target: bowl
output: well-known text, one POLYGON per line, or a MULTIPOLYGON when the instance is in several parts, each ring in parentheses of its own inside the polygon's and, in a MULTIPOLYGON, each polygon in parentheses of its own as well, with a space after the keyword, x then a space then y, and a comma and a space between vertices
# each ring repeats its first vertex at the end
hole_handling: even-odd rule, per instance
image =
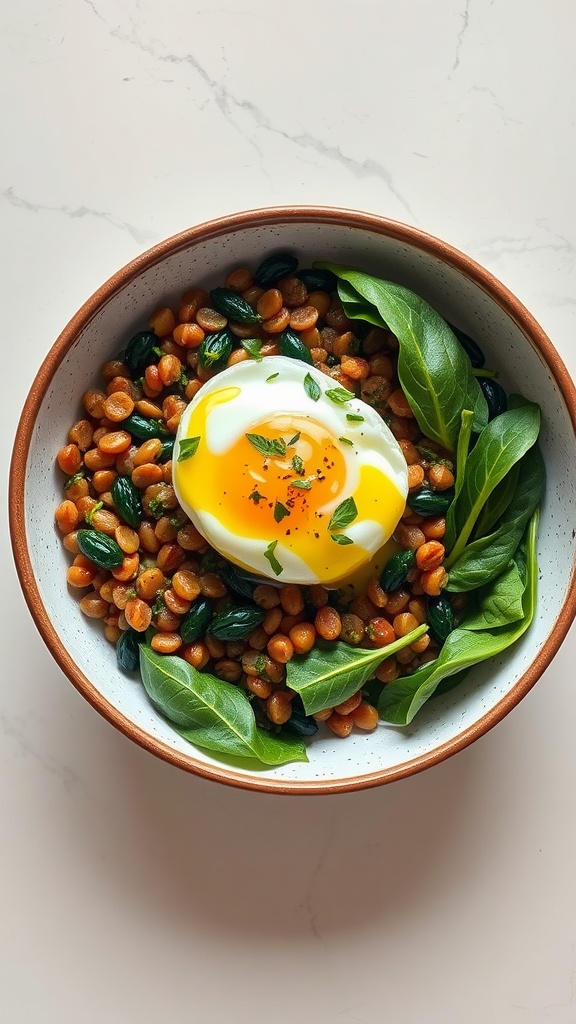
POLYGON ((49 350, 30 389, 17 430, 10 472, 10 526, 15 562, 32 617, 51 654, 77 690, 103 716, 134 742, 174 765, 208 779, 253 790, 292 794, 323 794, 356 790, 395 781, 434 765, 466 747, 504 718, 531 689, 557 652, 576 613, 574 508, 576 485, 576 391, 556 349, 527 309, 491 273, 449 244, 413 227, 359 211, 305 206, 260 209, 241 212, 192 227, 145 251, 101 286, 78 311, 49 350), (540 580, 536 618, 523 638, 502 655, 476 666, 460 686, 428 703, 410 725, 401 729, 381 723, 373 733, 354 733, 346 739, 317 733, 309 750, 310 761, 262 771, 219 762, 181 739, 151 705, 143 688, 125 677, 117 667, 114 648, 104 640, 100 626, 85 618, 64 585, 69 558, 54 523, 54 510, 62 498, 62 476, 55 466, 55 454, 66 441, 69 426, 80 413, 79 395, 97 382, 100 365, 116 353, 159 304, 176 300, 192 284, 215 285, 237 264, 254 265, 272 251, 289 248, 307 262, 319 258, 349 264, 409 286, 432 304, 445 318, 475 338, 507 388, 517 387, 541 405, 543 420, 540 441, 547 469, 547 486, 539 530, 540 580))

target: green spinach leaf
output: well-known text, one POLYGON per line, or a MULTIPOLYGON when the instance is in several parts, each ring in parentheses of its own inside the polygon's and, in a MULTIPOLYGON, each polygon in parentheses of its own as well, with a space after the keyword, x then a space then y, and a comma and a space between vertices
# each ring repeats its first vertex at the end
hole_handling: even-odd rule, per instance
POLYGON ((535 444, 520 461, 518 482, 512 499, 492 532, 468 544, 450 570, 447 590, 454 592, 470 591, 492 581, 507 567, 518 546, 527 523, 541 500, 545 485, 545 466, 539 447, 535 444))
POLYGON ((461 414, 461 425, 457 443, 456 460, 456 477, 454 487, 454 493, 455 497, 460 493, 464 480, 466 468, 466 462, 469 450, 474 416, 472 410, 463 410, 461 414))
POLYGON ((307 654, 294 656, 287 664, 287 686, 300 694, 306 714, 310 715, 340 703, 358 691, 368 679, 381 661, 412 643, 427 631, 428 626, 424 624, 386 647, 369 650, 356 648, 340 641, 318 644, 307 654))
POLYGON ((491 532, 497 522, 505 512, 513 498, 517 486, 522 460, 520 460, 510 470, 493 491, 483 508, 475 527, 474 536, 481 537, 491 532))
POLYGON ((520 569, 516 561, 512 560, 507 569, 490 584, 479 589, 477 600, 477 610, 467 615, 463 625, 465 629, 475 631, 495 628, 517 621, 523 617, 523 598, 526 580, 522 576, 520 569))
POLYGON ((433 694, 441 681, 484 660, 496 656, 518 640, 531 624, 535 610, 537 578, 536 542, 539 516, 537 510, 533 516, 528 529, 526 550, 527 554, 527 578, 522 601, 522 618, 516 622, 489 629, 475 631, 467 628, 466 621, 449 635, 436 661, 424 666, 411 675, 399 679, 385 686, 380 697, 378 708, 380 717, 386 721, 398 725, 409 724, 423 705, 433 694))
POLYGON ((347 314, 350 319, 359 319, 378 327, 388 330, 388 326, 384 321, 376 308, 361 297, 355 289, 345 280, 338 281, 338 294, 347 314))
POLYGON ((331 270, 350 287, 343 288, 342 299, 345 312, 352 318, 366 319, 365 306, 372 307, 379 315, 378 326, 386 325, 397 337, 399 344, 398 375, 422 433, 451 451, 455 451, 461 424, 461 413, 465 408, 474 412, 474 429, 479 432, 488 421, 487 403, 474 376, 469 358, 445 321, 425 300, 410 290, 392 282, 381 280, 347 267, 322 263, 322 267, 331 270))
POLYGON ((495 417, 482 431, 466 461, 464 477, 460 492, 452 503, 448 512, 444 543, 450 553, 444 565, 448 572, 464 550, 484 505, 495 488, 511 469, 536 442, 540 427, 540 409, 535 403, 528 403, 522 408, 509 410, 495 417))
POLYGON ((182 658, 157 654, 152 648, 143 643, 140 647, 140 665, 143 684, 152 703, 177 729, 184 738, 203 749, 240 758, 256 759, 269 767, 308 759, 304 743, 296 737, 276 736, 258 729, 251 704, 242 690, 207 673, 197 671, 182 658))

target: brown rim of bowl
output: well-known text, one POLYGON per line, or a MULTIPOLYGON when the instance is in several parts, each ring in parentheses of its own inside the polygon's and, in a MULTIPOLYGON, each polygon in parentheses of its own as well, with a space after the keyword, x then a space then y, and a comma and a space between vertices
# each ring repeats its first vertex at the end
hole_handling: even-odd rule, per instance
POLYGON ((294 221, 338 224, 382 234, 407 243, 442 260, 475 283, 503 308, 546 362, 563 397, 576 433, 576 390, 565 365, 544 331, 522 303, 493 275, 464 253, 438 238, 409 225, 353 209, 307 206, 285 206, 248 210, 204 222, 168 238, 145 251, 108 279, 79 309, 51 347, 32 384, 16 432, 9 473, 9 524, 14 557, 24 596, 36 626, 53 657, 75 687, 98 712, 130 739, 160 758, 191 773, 235 787, 271 793, 316 795, 362 790, 413 775, 457 753, 495 726, 531 689, 555 656, 576 615, 576 566, 573 571, 565 603, 547 639, 533 661, 511 690, 473 725, 453 739, 397 767, 375 771, 359 777, 298 783, 244 775, 222 766, 207 764, 172 749, 135 725, 108 702, 75 664, 53 627, 35 581, 25 535, 21 529, 20 511, 24 507, 26 466, 34 422, 48 386, 58 366, 78 334, 110 298, 143 271, 169 255, 202 240, 243 228, 294 221))

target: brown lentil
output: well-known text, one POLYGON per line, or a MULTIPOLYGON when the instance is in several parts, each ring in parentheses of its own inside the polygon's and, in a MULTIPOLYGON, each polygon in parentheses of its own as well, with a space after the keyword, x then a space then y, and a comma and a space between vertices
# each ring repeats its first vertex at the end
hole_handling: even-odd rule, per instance
POLYGON ((430 467, 428 471, 428 478, 429 482, 434 489, 438 491, 443 491, 452 487, 455 481, 453 473, 444 465, 440 464, 435 464, 430 467))
POLYGON ((365 701, 361 701, 359 705, 352 711, 351 716, 355 726, 363 730, 368 731, 372 730, 377 726, 379 718, 377 709, 365 701))
POLYGON ((341 715, 349 715, 359 706, 362 700, 362 694, 360 690, 358 692, 334 707, 334 711, 341 715))
POLYGON ((140 598, 130 598, 127 602, 124 608, 124 612, 126 620, 129 626, 138 632, 143 632, 150 626, 152 618, 152 611, 149 605, 145 601, 140 598))
POLYGON ((206 644, 200 641, 197 641, 186 645, 183 649, 183 656, 186 661, 198 670, 204 669, 210 658, 210 654, 206 644))
POLYGON ((270 694, 266 701, 266 712, 270 720, 277 725, 281 725, 288 721, 291 716, 291 706, 292 694, 286 691, 279 690, 270 694))
POLYGON ((443 567, 438 567, 422 573, 421 580, 421 584, 424 592, 430 596, 438 596, 448 581, 448 575, 443 567))
POLYGON ((318 610, 314 623, 316 631, 320 637, 326 640, 333 640, 339 637, 342 629, 342 621, 339 612, 331 606, 325 605, 318 610))
POLYGON ((347 737, 352 731, 354 723, 353 719, 347 715, 341 715, 334 711, 326 721, 328 726, 338 737, 343 738, 347 737))
POLYGON ((151 638, 150 645, 157 653, 168 654, 172 654, 179 650, 183 643, 182 639, 179 633, 175 632, 165 632, 161 633, 157 633, 151 638))

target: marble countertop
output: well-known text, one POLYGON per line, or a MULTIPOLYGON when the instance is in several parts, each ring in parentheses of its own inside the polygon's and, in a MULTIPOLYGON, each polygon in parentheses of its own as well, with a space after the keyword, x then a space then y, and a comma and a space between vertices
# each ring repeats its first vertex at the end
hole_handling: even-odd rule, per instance
MULTIPOLYGON (((576 796, 574 630, 537 686, 498 727, 451 760, 407 780, 364 793, 318 798, 265 796, 205 782, 164 764, 120 735, 79 696, 47 653, 25 606, 13 566, 4 518, 1 589, 4 660, 0 693, 0 1018, 7 1024, 142 1024, 175 1019, 287 1024, 299 1018, 323 1024, 572 1024, 576 1019, 576 796)), ((267 204, 315 203, 358 208, 401 220, 443 237, 491 269, 532 311, 576 376, 575 213, 576 115, 573 82, 574 6, 565 0, 450 0, 401 4, 383 0, 294 0, 288 5, 261 0, 30 0, 2 7, 0 42, 4 89, 1 175, 3 352, 1 453, 6 472, 17 418, 41 359, 69 318, 102 281, 154 242, 210 217, 267 204)))

